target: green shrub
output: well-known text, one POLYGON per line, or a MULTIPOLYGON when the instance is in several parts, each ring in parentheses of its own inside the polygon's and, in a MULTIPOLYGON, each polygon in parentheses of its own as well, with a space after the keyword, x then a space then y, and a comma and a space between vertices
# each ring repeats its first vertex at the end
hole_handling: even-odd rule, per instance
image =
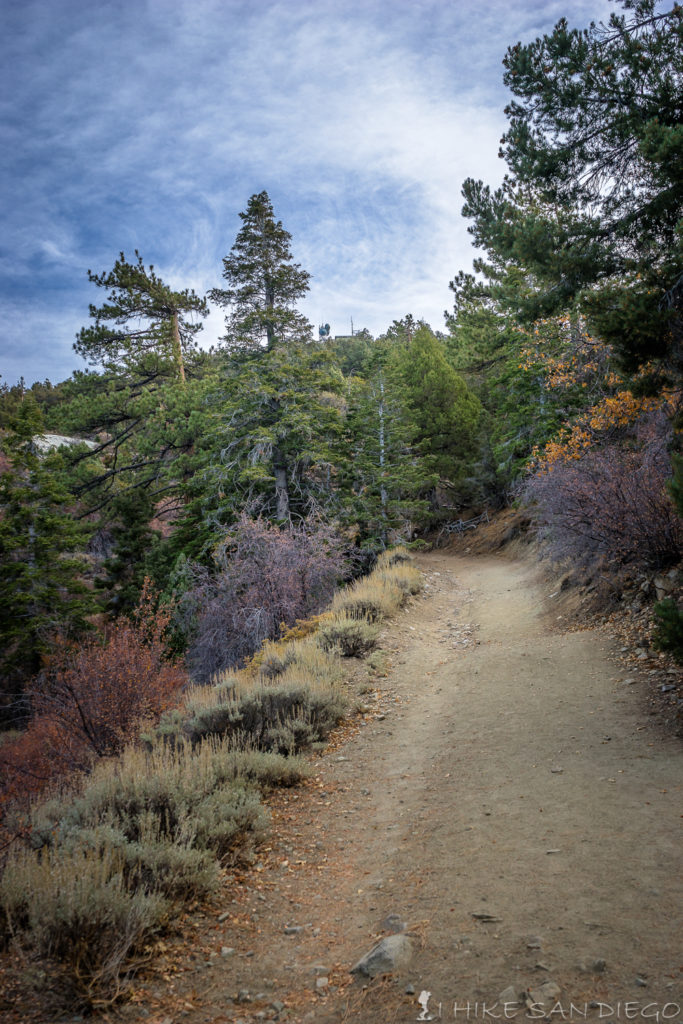
POLYGON ((345 657, 360 657, 366 654, 376 646, 379 634, 378 628, 360 618, 348 616, 339 616, 321 628, 319 635, 319 640, 324 649, 336 649, 345 657))
POLYGON ((678 663, 683 663, 683 609, 671 598, 667 598, 654 605, 654 611, 656 626, 656 630, 653 637, 653 644, 657 649, 671 652, 678 663))
MULTIPOLYGON (((71 1009, 92 1007, 100 998, 109 998, 116 990, 127 960, 163 924, 169 905, 160 895, 139 890, 132 892, 127 888, 124 861, 120 853, 105 845, 97 849, 85 845, 67 850, 25 851, 11 858, 0 881, 0 901, 7 923, 20 947, 50 968, 49 989, 58 1005, 71 1009)), ((23 979, 29 983, 45 988, 44 978, 39 975, 23 979)))
POLYGON ((250 860, 253 843, 264 837, 269 819, 269 815, 259 799, 258 793, 234 783, 230 786, 216 791, 207 796, 193 811, 193 826, 195 830, 195 843, 200 850, 210 850, 223 865, 250 860))

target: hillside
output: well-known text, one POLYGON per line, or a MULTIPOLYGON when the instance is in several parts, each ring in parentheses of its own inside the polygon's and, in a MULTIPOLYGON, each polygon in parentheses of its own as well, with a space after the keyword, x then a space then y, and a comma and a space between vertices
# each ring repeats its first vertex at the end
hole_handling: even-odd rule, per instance
MULTIPOLYGON (((330 1022, 413 1021, 421 1011, 420 993, 431 991, 430 1010, 452 1020, 455 1001, 476 1018, 507 989, 506 1002, 525 990, 549 1007, 632 1001, 638 1006, 681 1004, 676 953, 679 924, 672 910, 681 894, 676 837, 679 828, 681 747, 648 715, 646 674, 623 669, 611 628, 566 632, 548 608, 536 566, 527 561, 439 552, 419 557, 426 590, 381 633, 383 656, 356 671, 360 715, 314 761, 314 775, 299 791, 281 791, 273 798, 274 833, 247 874, 228 876, 216 898, 188 915, 176 936, 161 942, 136 981, 134 1002, 96 1015, 95 1020, 217 1022, 271 1020, 330 1022), (395 920, 406 924, 414 952, 411 961, 381 979, 354 981, 348 970, 377 940, 391 931, 395 920)), ((38 1018, 24 1005, 2 1018, 8 1022, 38 1018)), ((586 1012, 598 1020, 600 1007, 586 1012)))

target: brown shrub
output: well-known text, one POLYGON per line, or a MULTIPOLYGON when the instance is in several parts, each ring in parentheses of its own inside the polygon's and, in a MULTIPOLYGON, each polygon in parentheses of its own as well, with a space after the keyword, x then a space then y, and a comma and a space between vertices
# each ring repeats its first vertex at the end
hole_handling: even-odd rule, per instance
POLYGON ((670 428, 663 416, 655 416, 641 422, 632 437, 623 438, 621 444, 609 444, 585 454, 581 458, 555 464, 552 469, 536 475, 528 485, 526 495, 535 505, 537 519, 548 542, 551 555, 557 561, 569 559, 576 565, 586 567, 598 564, 617 566, 638 565, 650 569, 660 569, 679 560, 683 537, 682 524, 665 484, 672 475, 668 447, 670 428))
POLYGON ((319 524, 282 530, 261 520, 254 521, 244 516, 218 553, 219 570, 215 575, 202 568, 196 568, 196 585, 190 596, 188 610, 196 619, 196 634, 189 653, 189 661, 193 676, 198 682, 207 682, 226 669, 242 663, 269 639, 276 639, 284 628, 321 610, 331 599, 336 584, 344 575, 344 563, 340 542, 332 530, 319 524))
POLYGON ((174 703, 187 678, 181 667, 167 660, 164 636, 169 620, 168 611, 154 611, 153 599, 146 586, 133 621, 120 619, 104 638, 91 639, 77 646, 58 643, 48 666, 29 691, 34 713, 26 733, 0 747, 0 806, 38 795, 54 779, 69 772, 87 769, 95 759, 118 753, 136 733, 142 720, 155 720, 174 703))

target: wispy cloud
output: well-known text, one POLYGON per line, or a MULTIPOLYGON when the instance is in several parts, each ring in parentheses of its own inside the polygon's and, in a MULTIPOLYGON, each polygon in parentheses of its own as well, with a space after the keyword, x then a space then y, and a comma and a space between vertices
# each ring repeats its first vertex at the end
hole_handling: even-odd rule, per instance
MULTIPOLYGON (((339 334, 347 331, 350 317, 377 333, 408 310, 440 327, 451 276, 473 259, 466 227, 460 216, 462 180, 469 175, 496 182, 503 171, 495 153, 504 123, 500 61, 508 45, 548 30, 565 10, 564 0, 494 0, 477 8, 434 0, 304 0, 296 5, 275 0, 122 0, 83 6, 79 0, 29 0, 9 8, 0 53, 5 100, 0 121, 5 226, 0 257, 3 284, 0 293, 0 371, 8 379, 67 375, 76 364, 70 345, 95 296, 84 272, 109 268, 120 250, 138 249, 174 285, 203 291, 220 282, 221 257, 228 252, 240 224, 238 216, 252 193, 266 188, 293 241, 294 256, 313 274, 312 290, 302 308, 315 323, 323 316, 339 334)), ((574 0, 570 17, 579 25, 608 12, 607 0, 574 0)), ((220 316, 212 317, 209 340, 220 331, 220 316)))

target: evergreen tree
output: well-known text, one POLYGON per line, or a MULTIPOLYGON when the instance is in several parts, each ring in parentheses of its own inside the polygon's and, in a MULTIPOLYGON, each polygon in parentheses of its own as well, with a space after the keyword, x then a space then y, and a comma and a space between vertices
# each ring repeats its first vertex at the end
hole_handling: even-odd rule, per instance
POLYGON ((194 338, 202 325, 194 320, 208 314, 206 303, 191 291, 176 292, 169 288, 138 255, 136 263, 128 263, 122 253, 111 272, 88 276, 98 287, 108 289, 106 300, 99 308, 91 304, 90 315, 95 324, 80 331, 75 348, 81 355, 103 368, 101 372, 76 373, 65 389, 65 402, 60 415, 62 430, 97 438, 96 448, 80 457, 78 492, 88 511, 101 511, 115 499, 121 489, 134 487, 160 497, 179 484, 178 459, 192 449, 205 396, 205 378, 211 374, 211 355, 197 351, 194 338))
POLYGON ((170 377, 184 382, 186 358, 195 350, 194 339, 202 325, 191 320, 195 316, 204 317, 208 312, 206 302, 189 290, 178 292, 172 290, 155 274, 153 266, 145 267, 141 255, 136 251, 137 262, 129 263, 122 252, 112 270, 98 275, 89 270, 88 279, 98 287, 110 290, 105 303, 98 307, 91 304, 90 315, 95 324, 80 330, 74 349, 93 365, 102 366, 109 372, 118 375, 125 373, 132 374, 139 386, 147 386, 160 377, 170 377))
POLYGON ((268 192, 263 191, 250 197, 246 211, 239 214, 243 223, 230 253, 223 261, 223 275, 229 286, 225 289, 213 289, 208 295, 222 307, 231 307, 226 319, 227 334, 226 341, 230 349, 261 348, 272 349, 276 343, 310 337, 311 327, 305 317, 294 309, 294 303, 307 292, 310 275, 297 264, 293 263, 290 244, 291 236, 275 218, 268 192))
POLYGON ((213 397, 215 408, 214 425, 199 442, 198 464, 188 486, 189 505, 184 528, 194 552, 201 537, 202 548, 219 539, 244 510, 284 523, 303 518, 316 511, 332 516, 337 508, 337 466, 343 457, 340 442, 345 413, 344 380, 329 351, 317 343, 293 342, 266 350, 253 351, 227 360, 220 380, 215 385, 213 397))
POLYGON ((453 494, 461 488, 466 474, 471 469, 479 450, 479 425, 481 406, 477 398, 468 388, 464 380, 447 362, 444 346, 425 325, 416 329, 406 347, 398 353, 398 366, 406 391, 406 400, 417 429, 416 439, 427 458, 428 467, 453 494))
POLYGON ((552 33, 525 46, 518 44, 507 50, 505 81, 517 98, 507 109, 509 124, 501 152, 513 175, 496 191, 470 179, 464 184, 465 215, 473 218, 472 232, 478 245, 505 262, 515 262, 534 277, 537 286, 517 307, 528 322, 572 307, 578 302, 601 337, 615 346, 624 367, 632 370, 652 359, 659 361, 653 387, 680 376, 683 332, 683 235, 683 128, 680 121, 683 98, 683 8, 677 3, 667 12, 655 13, 655 0, 621 0, 627 15, 612 14, 607 25, 571 30, 563 18, 552 33))
POLYGON ((86 615, 94 610, 94 600, 82 580, 86 565, 81 555, 89 528, 76 520, 72 511, 76 502, 67 485, 62 451, 42 455, 34 440, 45 431, 36 402, 28 392, 3 438, 3 449, 9 461, 9 468, 0 474, 0 670, 3 680, 3 700, 0 706, 0 716, 6 720, 21 719, 28 710, 19 703, 24 683, 40 669, 42 657, 50 650, 55 634, 73 635, 84 628, 86 615))
POLYGON ((117 614, 130 614, 137 605, 147 572, 147 564, 154 561, 155 549, 159 542, 159 535, 149 526, 155 515, 154 503, 148 491, 137 489, 125 489, 118 492, 110 507, 111 524, 109 530, 114 545, 112 554, 105 561, 103 567, 105 575, 97 581, 98 587, 107 593, 107 608, 117 614))
POLYGON ((405 386, 392 355, 394 343, 384 336, 376 342, 364 368, 363 376, 351 379, 347 425, 349 460, 342 468, 343 487, 347 517, 358 531, 357 541, 363 546, 380 549, 398 538, 409 539, 416 528, 426 524, 428 517, 428 502, 422 495, 436 484, 436 476, 431 473, 416 441, 418 428, 409 410, 405 386))

